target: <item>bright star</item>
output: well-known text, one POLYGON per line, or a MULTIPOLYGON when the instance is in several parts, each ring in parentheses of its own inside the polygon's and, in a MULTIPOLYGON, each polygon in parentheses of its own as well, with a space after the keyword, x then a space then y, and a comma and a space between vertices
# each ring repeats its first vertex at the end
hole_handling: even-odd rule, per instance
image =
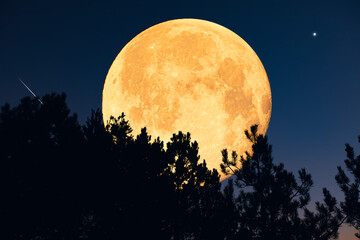
POLYGON ((317 33, 315 32, 314 31, 312 35, 314 36, 312 37, 315 37, 317 36, 317 33))

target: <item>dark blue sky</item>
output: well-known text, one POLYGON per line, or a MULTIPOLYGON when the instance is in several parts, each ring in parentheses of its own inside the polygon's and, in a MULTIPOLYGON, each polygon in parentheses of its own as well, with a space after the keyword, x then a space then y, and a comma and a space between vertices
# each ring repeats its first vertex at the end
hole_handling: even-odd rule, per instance
MULTIPOLYGON (((164 21, 179 18, 196 18, 208 20, 224 26, 241 36, 257 53, 267 72, 272 90, 273 110, 268 133, 270 141, 273 145, 275 162, 285 162, 285 167, 293 171, 305 167, 313 176, 315 185, 312 191, 313 200, 322 200, 321 187, 328 187, 334 195, 341 199, 342 195, 335 182, 336 167, 343 164, 345 158, 344 143, 348 142, 355 146, 359 155, 360 149, 356 141, 360 131, 360 36, 360 0, 289 1, 250 0, 244 1, 163 1, 73 1, 28 1, 2 0, 0 7, 0 106, 7 102, 14 106, 19 103, 20 98, 30 93, 17 81, 19 76, 39 95, 52 92, 67 92, 69 107, 78 114, 82 123, 89 114, 91 109, 101 107, 101 100, 103 84, 110 65, 124 45, 140 32, 151 26, 164 21), (317 32, 318 36, 314 38, 312 32, 317 32)), ((345 239, 344 233, 339 239, 345 239)))

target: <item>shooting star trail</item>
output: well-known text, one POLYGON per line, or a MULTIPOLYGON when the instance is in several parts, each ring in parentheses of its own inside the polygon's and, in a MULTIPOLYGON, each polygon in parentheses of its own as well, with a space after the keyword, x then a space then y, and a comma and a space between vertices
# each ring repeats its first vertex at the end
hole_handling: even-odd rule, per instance
POLYGON ((35 98, 36 99, 43 105, 43 103, 38 96, 37 97, 35 93, 34 95, 34 92, 22 81, 19 77, 19 80, 30 92, 35 98))

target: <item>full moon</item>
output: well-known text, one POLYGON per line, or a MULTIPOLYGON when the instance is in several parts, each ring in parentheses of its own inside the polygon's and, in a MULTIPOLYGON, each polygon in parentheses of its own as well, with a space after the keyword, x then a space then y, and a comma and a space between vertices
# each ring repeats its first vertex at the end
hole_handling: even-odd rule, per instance
POLYGON ((217 169, 223 180, 229 177, 221 173, 220 164, 222 160, 221 150, 227 148, 229 152, 235 151, 240 155, 246 151, 251 152, 251 144, 246 138, 244 131, 257 123, 259 134, 265 134, 269 124, 271 114, 272 102, 269 80, 260 59, 248 44, 234 32, 220 25, 208 21, 195 19, 178 19, 164 22, 151 27, 145 30, 132 39, 120 52, 112 64, 107 74, 103 90, 102 108, 104 123, 112 116, 118 117, 123 111, 133 130, 133 134, 139 134, 142 127, 147 127, 148 133, 168 143, 173 134, 179 131, 191 133, 192 140, 196 140, 199 145, 200 160, 205 160, 209 169, 217 169))

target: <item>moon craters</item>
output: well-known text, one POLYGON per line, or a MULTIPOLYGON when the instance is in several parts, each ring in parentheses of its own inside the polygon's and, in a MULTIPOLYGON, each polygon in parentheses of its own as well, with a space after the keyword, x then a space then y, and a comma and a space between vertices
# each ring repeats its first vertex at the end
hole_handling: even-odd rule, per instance
MULTIPOLYGON (((124 47, 114 61, 106 78, 103 93, 103 114, 105 123, 111 115, 118 116, 124 111, 136 135, 142 127, 147 127, 148 132, 155 138, 159 136, 165 142, 169 141, 172 134, 178 131, 188 132, 192 133, 192 139, 198 141, 201 160, 205 159, 209 168, 216 168, 220 173, 221 150, 227 147, 229 151, 236 150, 240 155, 251 146, 245 139, 244 131, 254 124, 258 124, 260 133, 265 134, 271 116, 271 92, 267 76, 260 60, 248 44, 233 32, 217 24, 202 20, 192 19, 180 19, 161 23, 150 28, 139 34, 124 47)), ((227 176, 221 176, 222 181, 227 176)))

